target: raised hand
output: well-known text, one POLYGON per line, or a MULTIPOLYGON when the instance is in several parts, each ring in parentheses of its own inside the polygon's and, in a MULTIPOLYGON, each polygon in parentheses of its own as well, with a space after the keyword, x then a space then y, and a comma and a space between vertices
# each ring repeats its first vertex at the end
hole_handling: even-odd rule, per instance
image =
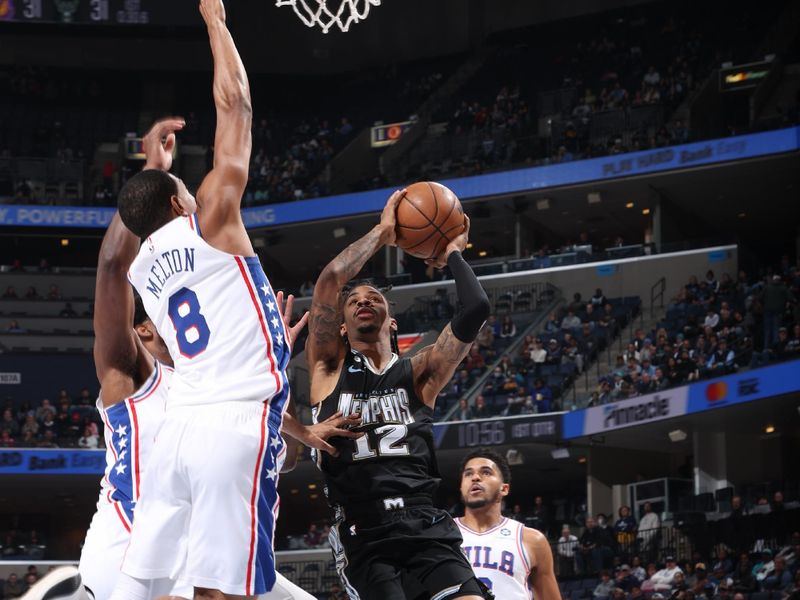
POLYGON ((279 290, 276 294, 276 300, 277 310, 282 316, 289 339, 289 345, 293 346, 308 321, 309 314, 307 310, 293 327, 290 325, 292 317, 293 311, 294 296, 290 293, 286 299, 286 304, 284 309, 284 292, 279 290))
POLYGON ((464 229, 462 233, 451 241, 449 242, 444 251, 440 256, 434 259, 428 259, 424 262, 429 265, 440 269, 445 267, 447 263, 447 257, 451 252, 456 251, 463 252, 467 245, 469 237, 470 220, 468 216, 464 214, 464 229))
POLYGON ((155 122, 142 140, 146 160, 145 169, 154 169, 168 171, 172 168, 173 152, 176 141, 175 132, 181 130, 186 124, 182 117, 168 117, 155 122))
POLYGON ((380 225, 382 229, 381 236, 382 241, 388 246, 392 246, 396 245, 396 213, 398 205, 405 195, 406 188, 396 191, 390 196, 381 214, 380 225))
POLYGON ((210 25, 217 21, 225 22, 226 18, 225 8, 222 0, 200 0, 200 11, 203 18, 207 25, 210 25))

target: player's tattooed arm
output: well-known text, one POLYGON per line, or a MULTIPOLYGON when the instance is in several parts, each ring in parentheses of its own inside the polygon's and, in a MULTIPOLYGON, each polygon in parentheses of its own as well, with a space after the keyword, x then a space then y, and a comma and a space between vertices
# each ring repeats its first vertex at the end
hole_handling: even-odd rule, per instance
POLYGON ((317 368, 329 374, 337 369, 344 352, 344 343, 340 333, 342 323, 339 298, 342 287, 357 275, 372 256, 385 245, 395 245, 396 210, 406 190, 398 190, 392 194, 382 212, 380 223, 364 236, 347 247, 325 267, 315 283, 310 312, 309 325, 309 337, 306 345, 312 382, 317 368))
POLYGON ((460 340, 454 335, 451 325, 448 323, 443 330, 433 345, 417 353, 411 360, 417 394, 426 405, 433 407, 439 393, 451 379, 458 366, 467 355, 472 344, 460 340))

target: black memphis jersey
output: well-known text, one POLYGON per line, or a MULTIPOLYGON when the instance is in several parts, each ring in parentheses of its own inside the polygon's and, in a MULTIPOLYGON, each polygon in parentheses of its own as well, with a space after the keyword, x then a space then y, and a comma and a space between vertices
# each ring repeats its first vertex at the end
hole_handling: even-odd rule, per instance
POLYGON ((355 431, 365 431, 366 435, 356 440, 338 437, 328 441, 340 452, 336 458, 325 452, 316 452, 317 465, 325 473, 327 497, 332 505, 341 505, 346 509, 351 504, 401 496, 422 495, 433 495, 439 483, 439 474, 434 452, 432 433, 433 411, 416 396, 410 359, 399 359, 395 354, 381 375, 374 372, 363 355, 351 350, 346 355, 338 383, 333 392, 313 409, 315 422, 321 422, 339 411, 345 416, 355 413, 362 414, 362 423, 355 431))

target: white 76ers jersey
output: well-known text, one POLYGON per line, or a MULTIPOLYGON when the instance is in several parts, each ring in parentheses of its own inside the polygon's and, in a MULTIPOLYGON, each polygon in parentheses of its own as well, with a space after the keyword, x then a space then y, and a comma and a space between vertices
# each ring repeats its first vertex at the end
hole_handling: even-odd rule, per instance
POLYGON ((132 524, 135 505, 139 497, 141 476, 154 443, 156 434, 163 420, 173 370, 156 361, 153 373, 135 394, 108 408, 104 407, 101 400, 97 399, 97 407, 103 420, 106 451, 106 469, 102 480, 98 509, 105 505, 112 505, 124 528, 129 532, 132 524))
POLYGON ((463 537, 462 550, 470 563, 477 578, 484 582, 492 591, 498 600, 531 600, 532 596, 528 583, 531 567, 523 542, 524 525, 516 521, 504 518, 497 526, 483 533, 476 532, 464 525, 461 519, 455 519, 463 537))
POLYGON ((282 415, 290 391, 285 371, 291 354, 282 317, 278 312, 273 291, 257 257, 236 256, 217 250, 202 239, 196 215, 173 219, 145 240, 129 271, 130 280, 142 298, 145 309, 166 343, 174 362, 175 372, 170 393, 169 407, 231 401, 270 401, 270 410, 278 416, 282 415))

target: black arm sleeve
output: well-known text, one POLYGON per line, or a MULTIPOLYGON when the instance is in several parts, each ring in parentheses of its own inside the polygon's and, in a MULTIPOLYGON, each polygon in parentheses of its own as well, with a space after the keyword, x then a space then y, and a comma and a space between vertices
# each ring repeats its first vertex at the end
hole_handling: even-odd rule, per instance
POLYGON ((451 252, 446 261, 455 280, 458 301, 454 315, 451 321, 451 328, 456 338, 465 343, 474 341, 481 327, 489 316, 490 306, 488 298, 473 271, 464 260, 460 252, 451 252))

